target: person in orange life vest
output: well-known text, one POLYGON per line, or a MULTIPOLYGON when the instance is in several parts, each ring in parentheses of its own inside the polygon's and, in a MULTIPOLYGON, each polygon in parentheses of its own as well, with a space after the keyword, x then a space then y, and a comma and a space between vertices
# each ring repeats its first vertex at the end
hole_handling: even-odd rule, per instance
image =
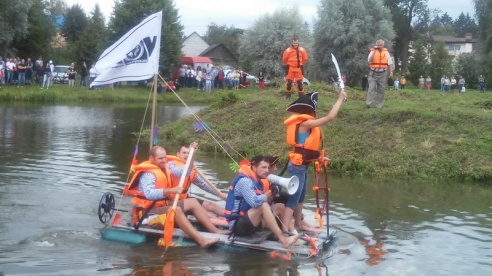
MULTIPOLYGON (((347 96, 345 90, 342 90, 336 102, 328 114, 320 118, 315 118, 315 112, 317 108, 317 92, 309 93, 300 97, 287 107, 287 111, 295 113, 283 122, 287 127, 287 144, 295 148, 289 152, 289 160, 287 169, 291 176, 296 175, 299 179, 299 189, 292 195, 290 195, 286 204, 286 208, 282 215, 282 224, 284 228, 294 219, 294 225, 297 230, 313 231, 312 227, 308 226, 302 219, 302 213, 303 203, 306 191, 308 173, 307 172, 308 165, 313 161, 320 159, 320 149, 322 142, 322 135, 320 126, 324 125, 331 121, 336 117, 345 97, 347 96)), ((285 231, 289 229, 282 229, 285 231)))
POLYGON ((388 51, 388 49, 384 48, 384 41, 380 39, 376 41, 376 46, 370 49, 370 52, 368 56, 370 71, 368 78, 369 86, 366 98, 366 108, 370 108, 374 98, 376 108, 383 108, 385 88, 387 80, 387 72, 389 68, 389 77, 392 78, 393 76, 393 61, 388 51))
POLYGON ((230 187, 226 203, 226 218, 229 222, 229 228, 237 236, 248 236, 260 230, 265 226, 269 228, 278 238, 280 243, 286 248, 295 243, 299 239, 300 234, 293 236, 284 236, 275 219, 274 211, 268 203, 273 197, 271 190, 265 192, 261 180, 266 178, 269 173, 269 164, 268 159, 264 156, 260 155, 252 158, 249 165, 241 165, 239 174, 233 181, 230 187))
MULTIPOLYGON (((130 183, 129 189, 136 189, 143 194, 146 198, 133 197, 132 202, 136 205, 143 208, 149 208, 153 201, 158 200, 167 199, 171 194, 182 193, 182 187, 167 188, 169 175, 180 175, 182 171, 177 169, 171 170, 167 167, 166 158, 166 153, 165 149, 159 146, 154 146, 150 151, 149 161, 146 161, 133 167, 136 171, 130 183)), ((188 235, 192 238, 202 247, 207 247, 219 241, 218 237, 214 239, 204 237, 199 234, 187 218, 181 205, 175 208, 175 220, 177 225, 188 235)), ((165 201, 158 201, 149 214, 166 214, 169 208, 165 201)))
MULTIPOLYGON (((185 180, 182 194, 180 195, 180 199, 184 199, 188 198, 188 191, 191 185, 194 184, 203 190, 219 197, 221 200, 225 200, 228 196, 224 193, 217 193, 216 190, 209 186, 205 180, 201 176, 197 174, 196 169, 193 168, 189 176, 185 180)), ((189 145, 183 144, 179 146, 176 156, 167 156, 169 169, 172 169, 176 167, 184 166, 185 163, 188 158, 189 154, 189 145)), ((220 217, 224 216, 224 208, 223 208, 212 202, 204 200, 197 199, 204 209, 220 217)), ((173 186, 178 186, 179 182, 179 178, 170 177, 172 178, 173 186)))
POLYGON ((292 88, 293 79, 297 80, 297 86, 299 97, 304 93, 303 84, 303 67, 306 63, 308 59, 308 55, 306 50, 303 47, 299 46, 299 40, 296 36, 292 40, 291 45, 284 51, 283 55, 282 60, 286 67, 286 80, 287 84, 286 93, 286 98, 289 99, 291 98, 292 88))

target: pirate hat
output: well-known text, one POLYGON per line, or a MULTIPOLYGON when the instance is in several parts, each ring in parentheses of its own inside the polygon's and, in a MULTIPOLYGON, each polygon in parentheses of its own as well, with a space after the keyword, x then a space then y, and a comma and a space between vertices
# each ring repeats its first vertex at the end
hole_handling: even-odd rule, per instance
POLYGON ((316 111, 317 107, 318 97, 318 92, 312 92, 300 96, 299 98, 288 106, 286 110, 290 112, 305 114, 311 113, 316 111))

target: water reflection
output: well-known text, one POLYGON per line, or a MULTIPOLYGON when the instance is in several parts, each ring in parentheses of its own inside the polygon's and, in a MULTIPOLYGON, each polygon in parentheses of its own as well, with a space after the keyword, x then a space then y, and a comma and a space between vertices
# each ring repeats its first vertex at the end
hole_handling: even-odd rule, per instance
MULTIPOLYGON (((109 191, 120 194, 125 181, 134 148, 135 138, 132 134, 140 128, 144 106, 105 107, 0 105, 0 206, 0 274, 91 275, 97 271, 109 275, 144 275, 144 268, 155 274, 166 273, 200 275, 349 275, 359 274, 380 275, 427 275, 432 274, 487 275, 492 269, 492 214, 491 189, 454 183, 443 184, 419 183, 407 180, 376 180, 330 176, 330 224, 339 230, 339 237, 324 259, 303 259, 294 261, 270 260, 267 254, 255 251, 245 252, 230 251, 219 248, 208 250, 189 248, 172 249, 165 252, 153 244, 137 246, 99 240, 101 226, 97 218, 97 205, 103 193, 109 191)), ((225 190, 236 174, 229 169, 230 160, 215 154, 197 153, 197 167, 221 189, 225 190)), ((160 107, 159 124, 165 124, 164 118, 172 120, 188 112, 178 107, 160 107)), ((314 223, 316 205, 314 192, 308 188, 305 205, 305 218, 314 223)), ((213 200, 217 199, 193 187, 193 195, 213 200)), ((147 146, 142 145, 140 149, 142 156, 146 155, 147 146)))

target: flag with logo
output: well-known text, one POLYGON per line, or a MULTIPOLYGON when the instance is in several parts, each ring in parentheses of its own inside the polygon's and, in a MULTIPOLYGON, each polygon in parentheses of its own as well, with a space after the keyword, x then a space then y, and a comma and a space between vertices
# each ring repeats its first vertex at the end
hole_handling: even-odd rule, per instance
POLYGON ((89 86, 103 85, 123 81, 133 81, 146 80, 151 78, 158 73, 161 35, 162 17, 162 11, 149 16, 128 32, 110 47, 105 50, 96 63, 95 67, 96 71, 96 78, 89 86))

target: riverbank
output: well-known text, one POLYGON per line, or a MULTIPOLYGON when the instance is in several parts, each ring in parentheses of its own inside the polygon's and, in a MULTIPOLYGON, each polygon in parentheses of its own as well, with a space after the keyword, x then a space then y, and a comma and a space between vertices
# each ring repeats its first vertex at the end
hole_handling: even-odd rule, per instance
MULTIPOLYGON (((484 183, 490 185, 492 180, 492 93, 480 93, 472 89, 462 93, 442 93, 436 90, 431 91, 410 89, 386 92, 384 109, 365 108, 365 93, 359 90, 349 89, 348 103, 344 103, 337 118, 322 128, 324 135, 324 145, 331 160, 329 171, 343 175, 370 177, 408 178, 443 181, 449 180, 484 183)), ((257 154, 275 154, 281 156, 281 165, 285 164, 289 148, 285 142, 285 127, 282 122, 290 115, 284 110, 291 101, 285 100, 281 88, 259 91, 255 86, 238 92, 214 90, 211 96, 195 89, 182 89, 177 93, 189 105, 210 105, 197 114, 219 137, 220 145, 205 131, 195 132, 195 118, 189 117, 178 121, 159 131, 161 141, 172 140, 180 143, 195 140, 200 142, 202 150, 212 153, 225 154, 222 146, 239 162, 243 156, 250 158, 257 154)), ((123 87, 112 90, 108 87, 90 91, 85 87, 70 88, 66 85, 56 84, 53 88, 42 90, 38 87, 6 87, 0 88, 0 102, 68 103, 100 104, 109 103, 143 103, 148 101, 151 87, 123 87)), ((329 85, 313 84, 308 90, 320 91, 318 116, 326 115, 338 96, 329 85)), ((158 95, 159 104, 181 104, 172 92, 158 95)))
MULTIPOLYGON (((108 86, 104 86, 90 91, 87 87, 77 85, 74 87, 68 87, 68 84, 56 84, 48 89, 42 89, 38 85, 20 87, 4 85, 0 90, 0 102, 16 102, 43 103, 124 103, 145 103, 149 101, 149 97, 152 92, 150 84, 143 87, 122 85, 113 89, 108 86)), ((182 97, 186 99, 187 104, 206 105, 216 102, 215 98, 203 93, 197 94, 195 89, 184 89, 179 92, 182 97)), ((157 98, 159 103, 166 104, 180 104, 179 99, 172 93, 160 93, 157 98)))
MULTIPOLYGON (((469 91, 464 93, 450 92, 443 93, 436 90, 403 90, 386 92, 384 109, 365 108, 365 93, 359 90, 350 89, 348 102, 343 105, 336 119, 322 128, 324 133, 324 145, 331 160, 330 171, 340 174, 352 176, 406 178, 441 181, 449 180, 488 184, 492 182, 492 94, 469 91)), ((281 89, 260 91, 256 90, 246 90, 223 95, 217 102, 197 114, 222 140, 221 144, 237 160, 241 160, 240 155, 249 158, 257 154, 273 154, 281 156, 281 164, 286 162, 289 148, 285 142, 285 127, 282 122, 290 115, 284 110, 291 101, 285 100, 281 89)), ((198 140, 205 151, 223 153, 223 149, 216 143, 206 131, 196 132, 194 127, 195 119, 188 117, 166 127, 160 132, 165 140, 171 139, 180 142, 198 140)), ((318 116, 326 115, 338 96, 329 86, 314 85, 310 88, 320 90, 318 116)))

